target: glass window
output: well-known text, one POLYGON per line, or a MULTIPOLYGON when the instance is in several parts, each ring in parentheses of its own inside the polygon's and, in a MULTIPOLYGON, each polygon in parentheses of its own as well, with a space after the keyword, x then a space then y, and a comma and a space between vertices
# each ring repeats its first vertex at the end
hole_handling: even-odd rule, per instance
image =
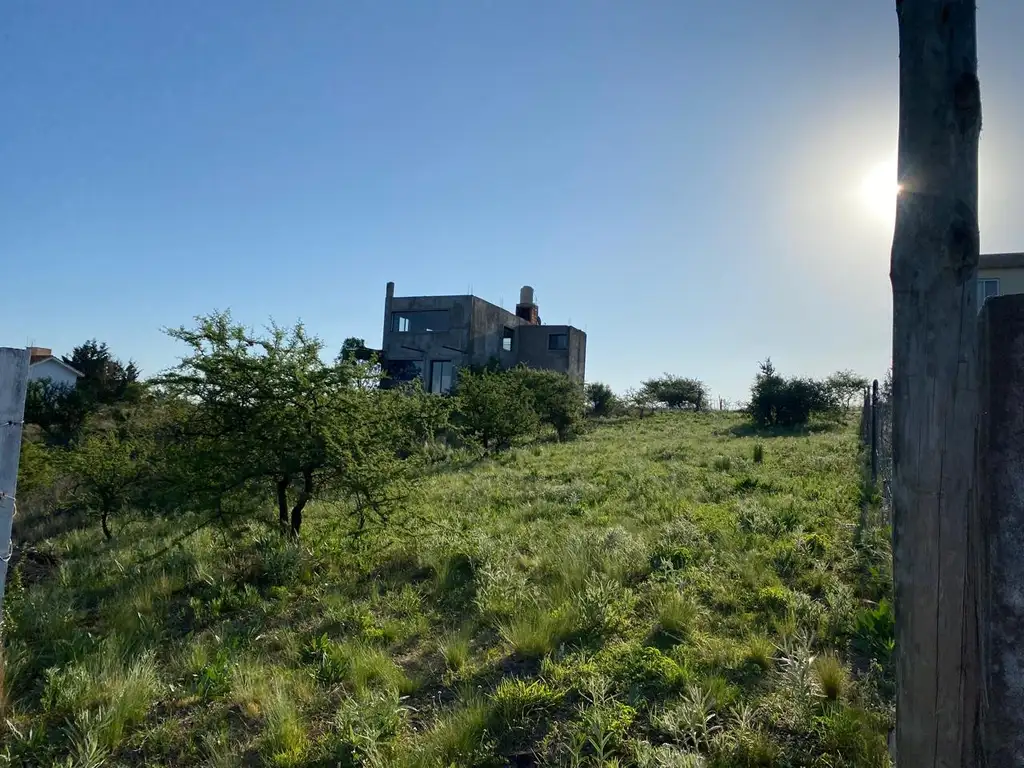
POLYGON ((447 332, 450 328, 449 310, 432 310, 431 311, 395 312, 392 316, 392 328, 394 332, 413 333, 447 332))
POLYGON ((429 391, 433 393, 446 393, 451 390, 453 381, 454 366, 452 361, 437 360, 431 362, 431 377, 429 391))
POLYGON ((995 278, 981 278, 977 280, 978 290, 978 304, 979 310, 987 298, 999 295, 999 279, 995 278))
POLYGON ((548 350, 566 350, 568 347, 568 334, 563 333, 559 334, 549 334, 548 350))
POLYGON ((513 345, 514 328, 505 327, 503 332, 502 345, 502 349, 507 352, 512 351, 513 345))

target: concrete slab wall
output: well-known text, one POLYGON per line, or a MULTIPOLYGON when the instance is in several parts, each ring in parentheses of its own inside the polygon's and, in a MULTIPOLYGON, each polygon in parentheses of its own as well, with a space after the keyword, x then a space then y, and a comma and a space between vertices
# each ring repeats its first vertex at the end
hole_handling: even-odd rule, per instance
POLYGON ((513 313, 484 300, 473 297, 473 318, 469 360, 471 365, 485 365, 492 359, 497 359, 502 367, 512 367, 516 361, 515 341, 513 339, 513 349, 507 352, 503 350, 502 343, 505 327, 515 329, 525 322, 513 313))
POLYGON ((429 376, 429 363, 434 360, 451 360, 457 365, 464 365, 470 345, 473 313, 471 296, 434 296, 430 297, 395 297, 390 300, 390 312, 385 322, 382 348, 385 359, 389 361, 422 361, 424 365, 423 376, 429 376), (449 314, 449 330, 444 332, 400 332, 393 330, 393 316, 400 312, 432 311, 447 310, 449 314))

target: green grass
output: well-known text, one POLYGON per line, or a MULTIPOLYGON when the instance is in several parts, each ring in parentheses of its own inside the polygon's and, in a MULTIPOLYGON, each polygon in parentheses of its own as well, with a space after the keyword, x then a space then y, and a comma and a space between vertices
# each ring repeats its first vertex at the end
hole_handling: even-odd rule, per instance
POLYGON ((854 425, 792 433, 758 433, 732 415, 686 413, 610 422, 569 443, 536 443, 478 462, 458 456, 423 478, 390 528, 352 542, 327 501, 310 506, 300 544, 280 541, 271 514, 177 539, 195 520, 125 521, 110 544, 92 527, 60 526, 19 514, 21 536, 34 524, 54 535, 37 542, 41 567, 11 573, 6 609, 0 765, 502 766, 529 756, 544 765, 886 766, 885 736, 892 719, 891 602, 886 532, 877 525, 857 536, 862 486, 854 425))

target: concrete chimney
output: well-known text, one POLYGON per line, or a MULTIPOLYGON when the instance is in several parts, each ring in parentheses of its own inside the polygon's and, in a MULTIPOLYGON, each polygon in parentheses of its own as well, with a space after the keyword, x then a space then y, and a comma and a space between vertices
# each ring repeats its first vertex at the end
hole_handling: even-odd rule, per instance
POLYGON ((30 362, 34 363, 52 356, 52 349, 33 346, 29 346, 28 349, 30 356, 30 362))
POLYGON ((515 314, 519 317, 525 320, 530 324, 535 325, 541 324, 538 312, 538 307, 534 300, 534 290, 531 286, 525 285, 520 289, 520 299, 517 305, 515 314))
POLYGON ((389 281, 386 285, 386 294, 384 310, 384 316, 382 342, 382 350, 386 350, 387 335, 391 328, 392 302, 395 292, 395 282, 389 281))

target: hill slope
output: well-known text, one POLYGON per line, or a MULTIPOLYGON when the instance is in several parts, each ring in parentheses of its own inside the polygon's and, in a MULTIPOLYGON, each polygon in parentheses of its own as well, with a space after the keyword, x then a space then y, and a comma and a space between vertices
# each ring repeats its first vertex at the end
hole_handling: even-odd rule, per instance
POLYGON ((882 529, 857 530, 862 494, 855 433, 848 426, 800 436, 750 436, 734 415, 684 413, 605 426, 574 442, 523 447, 492 460, 449 466, 420 482, 403 519, 354 543, 328 503, 313 507, 299 547, 280 541, 269 513, 226 528, 207 527, 180 541, 192 520, 128 522, 109 545, 93 527, 70 530, 40 542, 14 573, 8 600, 6 692, 8 727, 0 764, 151 765, 393 765, 884 766, 891 713, 891 617, 887 608, 888 554, 882 529))

